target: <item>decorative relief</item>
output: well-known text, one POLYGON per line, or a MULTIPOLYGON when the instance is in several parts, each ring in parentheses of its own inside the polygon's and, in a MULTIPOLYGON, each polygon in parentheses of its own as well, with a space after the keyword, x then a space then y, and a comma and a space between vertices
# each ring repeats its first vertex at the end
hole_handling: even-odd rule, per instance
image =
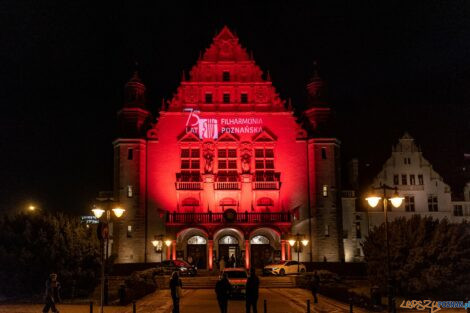
POLYGON ((205 142, 203 146, 203 156, 205 161, 204 168, 204 173, 209 174, 213 173, 213 169, 214 151, 215 151, 214 144, 213 142, 205 142))
POLYGON ((242 173, 250 173, 251 166, 252 150, 252 144, 249 142, 242 142, 240 146, 240 151, 241 163, 242 173))

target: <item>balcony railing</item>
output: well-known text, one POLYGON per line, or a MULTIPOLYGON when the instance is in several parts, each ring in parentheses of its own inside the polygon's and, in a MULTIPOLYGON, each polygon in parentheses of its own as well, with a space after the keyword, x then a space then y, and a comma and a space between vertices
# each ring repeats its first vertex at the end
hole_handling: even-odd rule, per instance
POLYGON ((178 190, 202 190, 203 188, 203 183, 201 182, 190 182, 178 181, 175 183, 177 191, 178 190))
POLYGON ((270 190, 275 189, 273 190, 278 190, 280 186, 280 182, 278 181, 254 181, 253 184, 253 189, 259 189, 270 190))
POLYGON ((232 218, 228 220, 224 217, 224 213, 168 213, 166 217, 166 224, 193 224, 228 223, 291 223, 291 214, 287 212, 261 213, 257 213, 239 212, 232 218))
POLYGON ((218 190, 240 190, 241 188, 241 183, 239 182, 215 182, 215 189, 218 190))

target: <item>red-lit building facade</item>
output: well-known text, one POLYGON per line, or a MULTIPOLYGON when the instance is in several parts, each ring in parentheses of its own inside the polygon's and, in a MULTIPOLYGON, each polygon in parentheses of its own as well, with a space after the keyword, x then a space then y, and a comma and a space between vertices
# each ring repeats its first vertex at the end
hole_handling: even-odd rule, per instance
POLYGON ((297 258, 297 249, 289 246, 287 240, 297 233, 309 239, 309 244, 301 249, 300 261, 338 261, 343 258, 339 171, 339 141, 334 138, 324 138, 316 131, 329 112, 321 98, 322 82, 316 76, 308 86, 311 103, 301 116, 296 116, 288 103, 280 98, 270 80, 269 75, 265 75, 226 26, 216 37, 191 70, 188 79, 184 79, 171 100, 163 104, 157 117, 153 117, 145 107, 145 87, 136 73, 126 85, 126 102, 118 114, 120 136, 114 142, 115 196, 127 210, 124 219, 115 225, 113 250, 118 256, 118 262, 156 262, 161 258, 186 259, 190 256, 200 268, 214 268, 214 262, 222 256, 235 256, 240 265, 258 267, 275 260, 297 258), (163 251, 157 252, 152 243, 155 239, 163 251))

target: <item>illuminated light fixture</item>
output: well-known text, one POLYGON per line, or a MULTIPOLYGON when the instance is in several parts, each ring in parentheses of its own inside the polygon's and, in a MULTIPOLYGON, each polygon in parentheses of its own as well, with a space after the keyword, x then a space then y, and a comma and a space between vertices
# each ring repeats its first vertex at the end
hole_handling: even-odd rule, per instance
POLYGON ((125 210, 126 209, 121 208, 117 207, 119 208, 114 208, 112 209, 116 217, 119 218, 124 214, 125 210))
POLYGON ((297 240, 291 239, 289 240, 288 241, 290 246, 293 247, 295 245, 296 241, 297 240))
POLYGON ((103 215, 105 211, 102 209, 98 208, 94 208, 93 210, 92 208, 92 211, 96 218, 98 218, 98 219, 103 215))
POLYGON ((371 197, 367 197, 366 199, 369 205, 373 208, 375 208, 378 204, 381 199, 381 197, 373 196, 369 196, 371 197))
POLYGON ((36 210, 36 207, 33 205, 29 205, 28 210, 33 212, 34 211, 36 210))
POLYGON ((158 240, 155 240, 151 241, 152 245, 156 248, 158 244, 158 240))
POLYGON ((309 242, 309 240, 308 239, 304 239, 301 241, 303 246, 307 246, 309 242))
POLYGON ((170 247, 172 242, 171 240, 165 240, 165 245, 168 247, 170 247))
POLYGON ((400 207, 404 199, 404 198, 399 196, 397 192, 396 191, 393 197, 389 199, 394 207, 396 208, 400 207))

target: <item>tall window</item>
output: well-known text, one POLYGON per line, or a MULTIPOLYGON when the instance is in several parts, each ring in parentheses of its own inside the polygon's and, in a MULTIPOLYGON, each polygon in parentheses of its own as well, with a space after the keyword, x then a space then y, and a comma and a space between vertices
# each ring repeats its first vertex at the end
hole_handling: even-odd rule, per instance
POLYGON ((231 81, 230 80, 230 72, 226 71, 224 71, 222 76, 222 80, 225 82, 231 81))
POLYGON ((218 148, 218 181, 237 181, 237 150, 232 148, 218 148))
POLYGON ((190 147, 186 148, 181 148, 181 172, 183 181, 199 181, 200 165, 200 149, 195 147, 190 147))
POLYGON ((228 93, 224 93, 223 96, 223 103, 225 104, 229 104, 230 102, 230 94, 228 93))
POLYGON ((128 225, 127 228, 127 238, 131 238, 132 236, 133 228, 132 230, 132 225, 128 225))
POLYGON ((461 205, 454 205, 454 216, 463 216, 463 206, 461 205))
POLYGON ((418 174, 418 181, 419 185, 424 185, 424 181, 423 176, 421 173, 419 176, 418 174))
POLYGON ((407 175, 405 174, 403 174, 401 175, 402 179, 402 185, 407 185, 407 175))
POLYGON ((134 149, 130 148, 128 150, 128 157, 127 155, 128 160, 133 160, 133 150, 134 149))
POLYGON ((326 149, 327 148, 323 147, 321 149, 321 156, 323 160, 326 160, 327 158, 327 154, 326 149))
POLYGON ((394 183, 394 185, 399 185, 399 175, 394 175, 393 179, 394 183))
POLYGON ((328 197, 328 185, 323 185, 323 187, 322 191, 323 197, 328 197))
POLYGON ((415 203, 414 196, 405 196, 405 210, 408 212, 414 212, 415 210, 415 203))
POLYGON ((415 179, 415 175, 413 174, 411 175, 410 176, 410 185, 415 185, 416 183, 415 179))
POLYGON ((206 93, 205 96, 205 103, 211 104, 213 102, 212 93, 206 93))
POLYGON ((438 210, 438 197, 435 195, 428 195, 428 208, 429 212, 437 212, 438 210))
POLYGON ((244 104, 248 103, 248 94, 246 93, 241 93, 241 103, 244 104))
POLYGON ((361 238, 362 238, 361 228, 361 224, 360 222, 356 222, 356 238, 360 239, 361 238))
POLYGON ((327 224, 325 224, 324 233, 325 237, 329 237, 329 225, 327 224))
POLYGON ((127 197, 131 198, 132 196, 133 198, 133 187, 132 185, 128 185, 127 188, 127 197))
POLYGON ((255 160, 256 180, 261 181, 274 181, 274 153, 272 148, 255 148, 255 160))

